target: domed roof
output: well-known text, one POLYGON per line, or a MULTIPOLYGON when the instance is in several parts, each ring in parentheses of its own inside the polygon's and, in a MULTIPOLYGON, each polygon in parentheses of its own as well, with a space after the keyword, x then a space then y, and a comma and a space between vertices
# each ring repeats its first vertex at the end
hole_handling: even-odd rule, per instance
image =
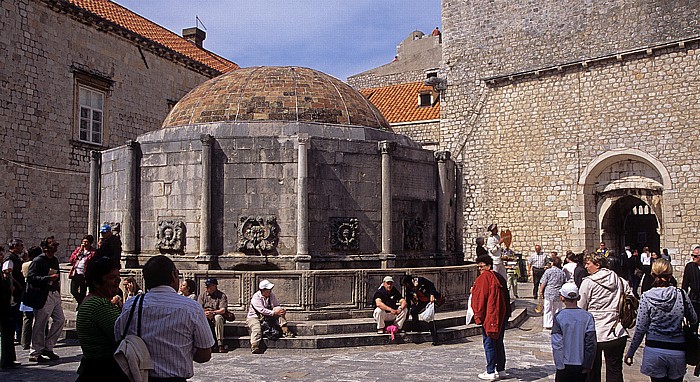
POLYGON ((237 69, 207 81, 192 90, 176 104, 164 121, 163 127, 168 127, 211 122, 229 122, 259 120, 284 121, 301 121, 363 126, 391 130, 388 123, 378 110, 360 93, 338 79, 318 71, 301 67, 267 67, 263 66, 237 69))

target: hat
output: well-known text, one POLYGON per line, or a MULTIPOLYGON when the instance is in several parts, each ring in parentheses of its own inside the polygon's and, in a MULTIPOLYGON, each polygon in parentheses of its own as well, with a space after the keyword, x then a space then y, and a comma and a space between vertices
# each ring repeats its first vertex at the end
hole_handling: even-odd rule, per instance
POLYGON ((384 277, 383 281, 384 283, 389 282, 393 283, 394 281, 392 277, 391 276, 387 276, 385 277, 384 277))
POLYGON ((205 284, 207 286, 212 285, 210 284, 218 285, 218 283, 217 279, 212 277, 213 278, 210 278, 206 279, 205 284))
POLYGON ((574 300, 578 299, 580 297, 579 292, 577 287, 574 283, 568 282, 570 283, 566 283, 561 287, 560 291, 560 295, 563 297, 567 299, 574 300))
POLYGON ((262 290, 269 290, 273 289, 274 285, 274 284, 267 280, 264 280, 259 283, 259 289, 262 290))
POLYGON ((496 228, 497 228, 497 224, 495 223, 488 225, 487 231, 491 232, 492 231, 496 228))
POLYGON ((112 231, 111 230, 111 226, 110 228, 109 224, 103 224, 100 229, 100 233, 104 233, 112 231))

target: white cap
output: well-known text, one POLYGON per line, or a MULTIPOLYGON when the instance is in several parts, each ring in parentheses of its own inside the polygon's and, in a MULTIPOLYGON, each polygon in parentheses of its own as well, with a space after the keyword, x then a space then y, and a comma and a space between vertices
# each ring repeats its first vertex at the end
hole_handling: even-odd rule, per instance
POLYGON ((388 276, 384 277, 383 281, 384 283, 388 282, 392 282, 393 283, 394 281, 392 277, 391 276, 388 276))
POLYGON ((261 290, 265 289, 269 290, 273 289, 274 285, 270 281, 266 280, 262 280, 259 284, 259 289, 261 290))
POLYGON ((568 282, 570 283, 566 283, 561 287, 560 291, 560 295, 565 298, 568 299, 572 300, 576 300, 580 297, 578 289, 575 283, 568 282))

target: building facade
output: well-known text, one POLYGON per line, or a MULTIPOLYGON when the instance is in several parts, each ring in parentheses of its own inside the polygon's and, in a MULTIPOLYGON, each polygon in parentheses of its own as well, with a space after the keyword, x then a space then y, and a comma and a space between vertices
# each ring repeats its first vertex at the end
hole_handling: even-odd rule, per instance
POLYGON ((614 0, 601 2, 509 2, 503 1, 443 2, 443 71, 449 86, 442 95, 440 136, 442 148, 451 151, 464 166, 465 214, 465 241, 484 233, 486 225, 496 222, 512 231, 515 251, 530 252, 535 243, 557 251, 595 249, 601 240, 618 252, 627 244, 633 248, 669 249, 676 265, 686 263, 691 246, 699 242, 698 203, 700 163, 697 159, 700 119, 699 55, 698 50, 700 9, 693 2, 648 0, 631 2, 614 0))
POLYGON ((28 246, 37 245, 44 236, 54 235, 61 244, 62 255, 69 254, 88 230, 88 172, 91 152, 121 145, 138 135, 158 128, 174 103, 195 86, 221 73, 237 68, 235 64, 201 48, 201 37, 195 44, 107 0, 82 1, 78 0, 2 0, 0 6, 3 16, 0 21, 0 82, 0 191, 0 239, 23 238, 28 246))

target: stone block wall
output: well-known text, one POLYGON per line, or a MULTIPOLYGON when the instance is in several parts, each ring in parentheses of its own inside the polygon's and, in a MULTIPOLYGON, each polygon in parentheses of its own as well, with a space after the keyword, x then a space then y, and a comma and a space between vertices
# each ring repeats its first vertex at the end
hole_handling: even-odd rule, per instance
POLYGON ((392 128, 396 133, 405 135, 417 142, 427 149, 437 150, 441 139, 440 134, 440 121, 435 121, 433 122, 420 122, 408 124, 396 124, 392 125, 392 128))
POLYGON ((623 184, 631 173, 654 182, 644 187, 663 187, 661 222, 662 246, 679 255, 674 260, 685 263, 691 245, 698 243, 697 196, 700 191, 700 168, 696 159, 700 118, 700 92, 695 84, 700 80, 697 46, 689 49, 566 73, 513 82, 486 89, 489 102, 483 107, 479 121, 466 143, 464 155, 466 193, 465 228, 467 237, 476 237, 492 220, 513 231, 515 251, 530 252, 535 243, 541 243, 546 250, 582 250, 587 241, 594 244, 598 239, 584 236, 583 228, 576 223, 586 219, 584 208, 595 209, 595 204, 586 206, 582 203, 580 178, 597 158, 610 152, 625 153, 636 149, 657 160, 670 176, 670 185, 663 180, 658 169, 644 163, 623 161, 613 164, 593 179, 594 185, 599 184, 598 193, 617 187, 636 187, 636 184, 623 184))
POLYGON ((677 265, 686 262, 690 246, 698 241, 697 207, 694 203, 700 171, 692 157, 698 134, 698 67, 697 42, 683 43, 659 49, 652 47, 696 38, 700 33, 697 22, 700 10, 694 3, 662 0, 586 2, 475 1, 443 1, 443 71, 448 80, 448 88, 441 100, 441 148, 452 151, 456 160, 464 164, 465 241, 471 245, 465 250, 469 256, 474 250, 473 240, 493 221, 514 232, 513 247, 518 252, 530 253, 534 244, 539 243, 547 250, 582 250, 585 244, 596 242, 596 199, 583 197, 580 180, 598 160, 611 153, 643 155, 670 173, 670 181, 664 183, 661 246, 669 248, 677 265), (610 58, 591 64, 587 61, 606 56, 610 58), (640 54, 627 54, 638 49, 640 54), (496 77, 494 84, 486 81, 496 77))
POLYGON ((0 122, 4 129, 0 130, 0 170, 4 174, 0 179, 3 196, 0 202, 0 218, 4 223, 0 228, 0 241, 19 236, 29 245, 37 245, 42 238, 52 233, 61 244, 59 255, 66 256, 78 245, 87 228, 88 174, 90 151, 121 145, 138 134, 159 128, 169 109, 168 100, 177 100, 207 77, 135 46, 131 42, 78 21, 65 14, 55 12, 38 0, 19 0, 0 2, 0 29, 2 36, 0 40, 0 122), (76 68, 112 81, 106 104, 103 146, 98 146, 78 142, 74 100, 76 68))

